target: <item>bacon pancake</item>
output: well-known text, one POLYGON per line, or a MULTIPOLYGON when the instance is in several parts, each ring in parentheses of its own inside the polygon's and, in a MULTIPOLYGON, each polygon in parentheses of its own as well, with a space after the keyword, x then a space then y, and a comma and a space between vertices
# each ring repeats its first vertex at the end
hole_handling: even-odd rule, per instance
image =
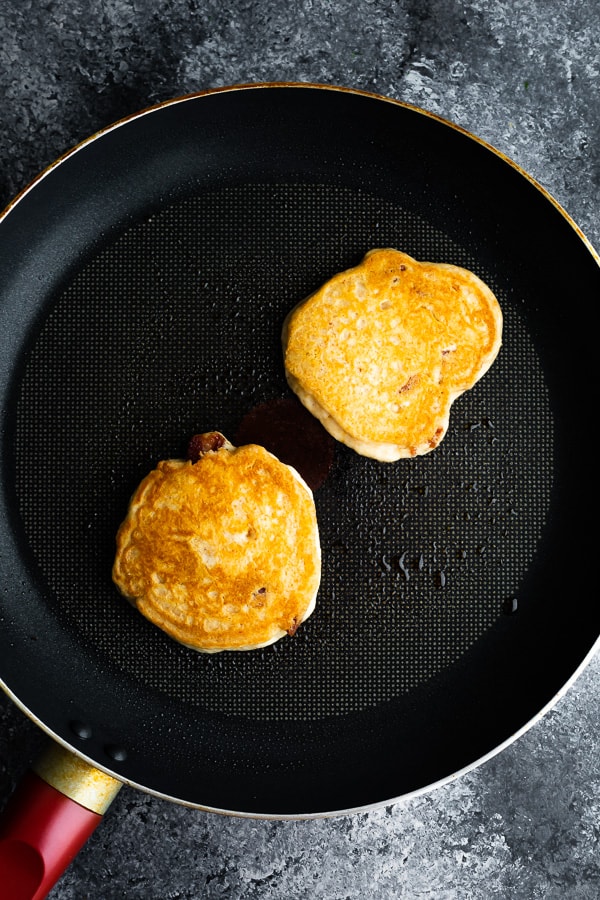
POLYGON ((455 265, 419 261, 400 251, 386 247, 369 251, 358 266, 336 274, 289 313, 283 325, 282 339, 286 377, 292 390, 333 436, 363 455, 386 462, 426 454, 438 446, 448 429, 451 404, 482 377, 495 360, 501 346, 503 318, 499 302, 489 287, 475 273, 455 265))
POLYGON ((117 549, 113 567, 113 580, 121 592, 144 616, 176 640, 193 649, 210 653, 228 650, 250 650, 265 646, 295 631, 314 610, 321 574, 321 554, 313 494, 297 472, 260 446, 251 444, 235 448, 219 432, 210 432, 197 461, 172 459, 163 460, 144 478, 132 496, 126 517, 117 532, 117 549))

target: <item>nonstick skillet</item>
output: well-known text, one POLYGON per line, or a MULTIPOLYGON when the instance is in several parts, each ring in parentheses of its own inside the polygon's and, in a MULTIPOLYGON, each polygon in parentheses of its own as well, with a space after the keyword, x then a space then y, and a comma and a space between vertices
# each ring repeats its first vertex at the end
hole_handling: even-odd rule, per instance
POLYGON ((588 577, 593 551, 587 507, 596 489, 596 469, 588 428, 597 338, 588 318, 600 295, 600 259, 580 230, 549 194, 502 154, 458 127, 418 108, 359 91, 310 84, 257 84, 204 92, 142 111, 90 138, 48 169, 11 204, 0 223, 0 350, 2 405, 2 485, 0 519, 0 677, 8 694, 55 742, 120 782, 202 809, 279 818, 326 815, 371 807, 429 789, 480 763, 522 734, 568 687, 597 648, 600 614, 588 577), (260 403, 289 396, 282 365, 279 329, 288 310, 325 280, 377 246, 393 246, 421 259, 455 263, 472 269, 495 290, 504 312, 504 344, 490 372, 452 408, 449 432, 435 452, 413 460, 377 464, 338 444, 329 476, 315 492, 323 555, 323 577, 316 611, 294 636, 260 651, 205 656, 177 645, 122 601, 110 580, 115 534, 135 485, 162 458, 182 456, 191 434, 216 429, 233 436, 244 417, 260 403))

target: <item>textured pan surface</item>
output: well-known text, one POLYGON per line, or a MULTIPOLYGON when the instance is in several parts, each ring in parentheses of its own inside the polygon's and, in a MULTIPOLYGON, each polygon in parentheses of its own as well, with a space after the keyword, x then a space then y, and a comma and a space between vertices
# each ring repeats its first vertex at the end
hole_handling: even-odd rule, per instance
POLYGON ((569 381, 585 393, 590 338, 565 297, 576 271, 581 304, 589 303, 600 282, 597 261, 566 216, 529 180, 484 145, 418 110, 363 95, 306 87, 264 87, 199 96, 149 112, 97 138, 45 176, 5 217, 2 277, 4 448, 0 675, 16 698, 56 737, 130 782, 195 805, 244 812, 285 815, 322 813, 383 802, 445 779, 505 742, 545 707, 583 661, 598 636, 598 617, 588 593, 573 592, 572 583, 590 540, 580 518, 582 468, 591 467, 574 428, 569 381), (215 429, 232 436, 243 416, 259 402, 288 394, 281 357, 280 328, 287 311, 332 274, 356 263, 374 246, 395 246, 420 259, 453 263, 471 269, 494 289, 504 312, 504 346, 488 375, 453 406, 448 434, 433 454, 383 465, 339 445, 330 477, 315 495, 321 533, 323 573, 316 611, 292 639, 249 654, 202 656, 174 643, 125 604, 110 579, 115 533, 135 485, 159 459, 183 455, 191 434, 215 429), (127 750, 127 760, 116 763, 105 750, 112 744, 127 750), (79 741, 73 721, 91 725, 92 739, 79 741))

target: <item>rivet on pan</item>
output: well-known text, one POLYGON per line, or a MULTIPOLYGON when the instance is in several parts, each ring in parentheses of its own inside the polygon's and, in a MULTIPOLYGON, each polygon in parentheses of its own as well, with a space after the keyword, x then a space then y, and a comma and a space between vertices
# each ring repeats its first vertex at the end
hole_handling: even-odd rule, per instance
POLYGON ((92 736, 92 730, 90 726, 78 720, 73 720, 75 721, 70 722, 70 727, 73 733, 77 735, 80 739, 85 740, 89 740, 92 736))
POLYGON ((117 745, 108 745, 104 748, 106 753, 106 754, 116 761, 123 761, 127 759, 127 751, 123 748, 117 745))
POLYGON ((510 615, 516 613, 518 609, 518 601, 517 597, 511 597, 505 599, 502 606, 504 614, 510 615))

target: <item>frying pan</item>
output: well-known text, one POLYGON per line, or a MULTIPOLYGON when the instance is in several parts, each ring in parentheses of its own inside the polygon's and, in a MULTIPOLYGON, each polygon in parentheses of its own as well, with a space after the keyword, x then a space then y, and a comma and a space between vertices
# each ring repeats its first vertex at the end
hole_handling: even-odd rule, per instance
POLYGON ((0 677, 7 694, 61 747, 94 770, 157 796, 206 810, 276 818, 323 816, 368 808, 430 789, 481 763, 518 737, 562 695, 594 653, 599 639, 600 609, 585 580, 594 549, 585 506, 597 484, 588 431, 596 334, 586 320, 600 289, 599 257, 574 222, 544 189, 503 155, 457 126, 413 106, 368 93, 323 84, 247 84, 187 96, 142 111, 93 136, 52 165, 8 207, 0 224, 0 315, 2 418, 0 538, 0 677), (338 444, 329 477, 315 492, 323 555, 323 575, 316 611, 294 636, 260 651, 205 656, 178 645, 122 601, 110 580, 115 534, 135 485, 162 458, 182 456, 191 434, 216 429, 233 436, 245 414, 264 401, 288 396, 279 345, 282 320, 293 304, 376 246, 394 246, 420 259, 450 262, 472 269, 495 290, 504 312, 504 344, 490 372, 452 408, 449 432, 435 452, 412 460, 378 464, 338 444))

